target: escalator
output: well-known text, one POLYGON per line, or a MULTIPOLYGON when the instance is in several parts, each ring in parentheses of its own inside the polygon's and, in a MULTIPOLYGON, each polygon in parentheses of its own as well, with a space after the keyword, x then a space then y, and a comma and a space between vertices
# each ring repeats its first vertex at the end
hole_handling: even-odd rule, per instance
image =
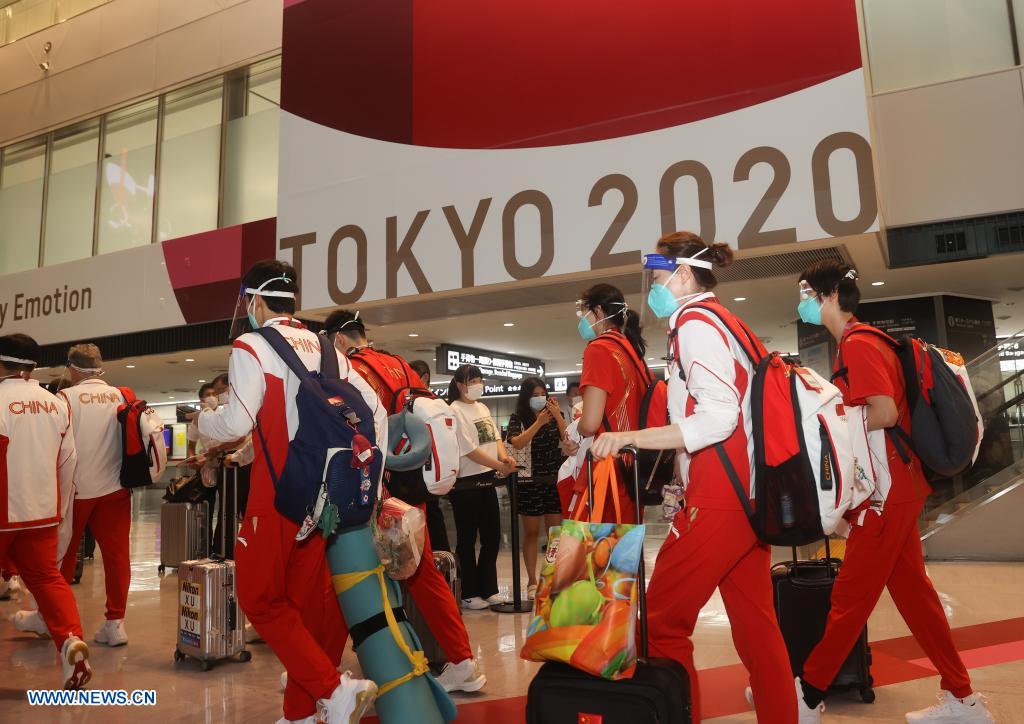
POLYGON ((927 501, 921 524, 922 539, 926 560, 967 560, 1012 561, 1024 560, 1024 361, 1002 360, 1007 350, 1024 350, 1024 330, 1002 341, 995 347, 968 364, 968 369, 985 423, 985 435, 978 459, 971 469, 951 479, 931 480, 934 491, 927 501))

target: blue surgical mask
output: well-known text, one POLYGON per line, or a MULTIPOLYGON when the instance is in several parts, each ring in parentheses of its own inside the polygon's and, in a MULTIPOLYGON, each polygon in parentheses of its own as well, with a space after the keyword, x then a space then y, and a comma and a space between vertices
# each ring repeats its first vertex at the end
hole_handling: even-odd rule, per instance
POLYGON ((254 330, 261 328, 257 320, 253 314, 251 312, 247 315, 249 323, 254 330))
POLYGON ((539 412, 545 408, 547 404, 547 397, 532 396, 529 401, 530 408, 535 412, 539 412))
POLYGON ((650 289, 647 300, 648 305, 658 318, 666 318, 672 315, 679 306, 679 302, 665 285, 656 283, 650 289))
POLYGON ((808 297, 799 303, 797 309, 800 318, 803 322, 814 325, 822 326, 821 307, 816 297, 808 297))
POLYGON ((586 316, 580 316, 578 323, 578 332, 580 337, 585 341, 589 341, 596 339, 597 335, 590 322, 586 318, 586 316))

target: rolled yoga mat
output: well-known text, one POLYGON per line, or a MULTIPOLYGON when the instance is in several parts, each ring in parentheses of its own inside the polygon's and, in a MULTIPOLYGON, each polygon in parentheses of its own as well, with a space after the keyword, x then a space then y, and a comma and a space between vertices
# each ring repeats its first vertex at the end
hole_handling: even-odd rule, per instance
POLYGON ((419 640, 408 623, 398 620, 392 609, 401 609, 401 595, 398 585, 385 575, 373 542, 369 524, 339 531, 327 545, 327 560, 334 585, 364 676, 374 681, 380 690, 375 706, 382 724, 443 724, 456 718, 457 710, 453 701, 431 674, 419 640))

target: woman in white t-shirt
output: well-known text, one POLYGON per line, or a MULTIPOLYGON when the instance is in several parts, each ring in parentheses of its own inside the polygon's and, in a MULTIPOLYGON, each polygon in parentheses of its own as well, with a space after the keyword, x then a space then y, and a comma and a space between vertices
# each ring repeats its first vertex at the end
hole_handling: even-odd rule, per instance
POLYGON ((448 496, 453 508, 457 533, 456 552, 461 564, 463 607, 471 609, 484 609, 502 601, 498 598, 497 565, 501 531, 499 507, 495 487, 496 472, 507 475, 515 471, 515 461, 505 450, 496 424, 489 409, 479 400, 483 393, 482 372, 477 366, 463 365, 456 372, 449 386, 449 403, 458 420, 461 461, 457 481, 448 496), (477 536, 480 540, 479 556, 476 551, 477 536))

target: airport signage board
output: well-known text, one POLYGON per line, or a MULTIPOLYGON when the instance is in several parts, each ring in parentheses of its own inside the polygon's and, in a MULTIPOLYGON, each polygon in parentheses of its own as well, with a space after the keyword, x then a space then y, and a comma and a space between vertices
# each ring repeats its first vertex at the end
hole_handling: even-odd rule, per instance
POLYGON ((542 360, 487 350, 450 344, 442 344, 436 348, 437 373, 452 375, 464 364, 470 364, 479 367, 485 378, 500 378, 514 380, 519 380, 530 376, 543 377, 545 368, 542 360))
POLYGON ((575 0, 558 3, 361 3, 354 0, 297 0, 284 10, 277 256, 299 266, 305 310, 460 290, 467 294, 489 285, 630 266, 664 233, 683 228, 741 249, 865 233, 879 228, 855 0, 754 3, 738 0, 598 4, 575 0), (332 62, 323 62, 322 47, 332 47, 332 62))

